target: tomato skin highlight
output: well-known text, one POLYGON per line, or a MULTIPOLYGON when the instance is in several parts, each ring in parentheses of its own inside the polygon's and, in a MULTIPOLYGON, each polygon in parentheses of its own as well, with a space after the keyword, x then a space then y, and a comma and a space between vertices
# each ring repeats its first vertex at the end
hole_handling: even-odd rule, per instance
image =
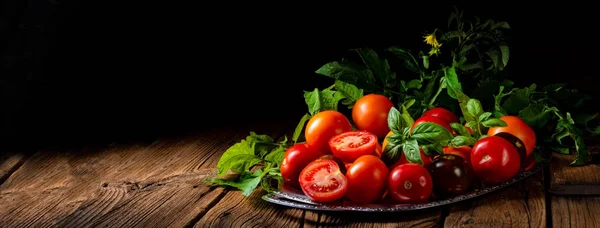
POLYGON ((456 122, 459 123, 459 119, 456 114, 455 114, 447 109, 440 107, 436 107, 426 111, 422 116, 429 116, 436 117, 450 123, 456 122))
POLYGON ((368 94, 358 99, 355 103, 352 109, 352 119, 358 129, 371 132, 379 138, 383 138, 390 131, 387 120, 390 109, 394 106, 390 99, 380 94, 368 94))
POLYGON ((428 170, 424 167, 420 165, 411 163, 407 163, 398 166, 392 169, 388 177, 388 193, 395 202, 402 203, 424 203, 429 199, 433 191, 433 180, 428 170))
POLYGON ((310 149, 306 143, 298 143, 288 148, 285 153, 283 160, 280 167, 280 172, 285 183, 295 187, 300 187, 298 179, 301 172, 309 163, 315 160, 323 155, 321 152, 310 149))
POLYGON ((320 151, 325 154, 331 154, 331 152, 328 143, 330 139, 334 136, 345 132, 352 131, 352 127, 347 117, 340 112, 331 110, 327 110, 318 113, 311 117, 306 126, 305 131, 305 136, 306 142, 310 147, 320 151))
POLYGON ((355 160, 351 165, 346 173, 346 177, 348 181, 348 189, 345 196, 350 200, 357 203, 364 204, 372 203, 382 198, 383 195, 387 188, 387 180, 389 172, 387 167, 378 157, 371 155, 364 155, 355 160))
POLYGON ((471 153, 471 166, 476 176, 483 182, 487 184, 497 184, 508 180, 515 176, 520 171, 520 155, 516 148, 508 141, 503 138, 496 136, 489 136, 477 141, 473 147, 471 153))
POLYGON ((415 121, 411 127, 410 131, 412 132, 413 129, 417 126, 423 123, 429 122, 434 123, 440 125, 448 130, 450 133, 455 134, 451 127, 449 123, 444 120, 437 117, 429 116, 423 116, 415 120, 415 121))
POLYGON ((493 127, 488 129, 487 135, 492 136, 502 132, 510 133, 520 139, 524 144, 526 149, 526 153, 527 153, 525 157, 529 157, 533 152, 535 148, 536 144, 536 136, 535 131, 520 118, 516 116, 503 116, 499 118, 507 123, 507 127, 493 127))
POLYGON ((329 141, 330 150, 332 151, 333 155, 339 158, 343 161, 349 163, 353 163, 355 160, 364 155, 374 155, 381 158, 381 147, 379 143, 376 135, 367 131, 363 130, 356 130, 342 133, 331 138, 329 141))
POLYGON ((306 196, 317 202, 331 202, 342 199, 348 190, 348 181, 344 174, 340 171, 340 167, 335 161, 326 159, 318 159, 308 164, 301 172, 299 178, 299 182, 302 190, 306 196))

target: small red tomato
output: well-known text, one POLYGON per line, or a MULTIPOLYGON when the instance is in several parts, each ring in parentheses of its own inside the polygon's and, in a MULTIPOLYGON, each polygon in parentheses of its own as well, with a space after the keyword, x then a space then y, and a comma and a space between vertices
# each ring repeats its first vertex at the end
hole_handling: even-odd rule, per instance
POLYGON ((422 116, 431 116, 439 118, 449 123, 458 122, 459 122, 459 120, 457 116, 452 112, 444 108, 440 107, 435 107, 425 112, 422 116))
POLYGON ((299 187, 298 178, 302 169, 311 162, 323 155, 324 154, 320 152, 309 148, 306 143, 300 143, 292 146, 287 149, 284 155, 280 168, 280 172, 285 182, 295 187, 299 187))
POLYGON ((371 155, 364 155, 355 160, 349 168, 346 174, 346 177, 348 181, 348 190, 346 194, 347 198, 354 202, 364 204, 372 203, 380 199, 383 195, 387 187, 387 180, 389 171, 386 165, 378 157, 371 155))
POLYGON ((501 137, 495 136, 488 136, 478 141, 473 147, 471 153, 471 166, 476 176, 485 183, 490 184, 497 184, 508 180, 515 176, 519 171, 521 165, 520 162, 520 156, 515 146, 508 141, 501 137))
POLYGON ((393 168, 388 178, 388 193, 394 201, 401 203, 422 203, 427 201, 433 192, 433 183, 431 175, 426 168, 420 165, 411 163, 406 163, 393 168))

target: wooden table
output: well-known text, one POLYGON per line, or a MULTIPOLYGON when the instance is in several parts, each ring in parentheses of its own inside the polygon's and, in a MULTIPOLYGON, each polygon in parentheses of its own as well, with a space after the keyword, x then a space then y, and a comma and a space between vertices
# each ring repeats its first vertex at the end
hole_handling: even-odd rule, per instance
POLYGON ((180 227, 184 226, 211 227, 320 227, 324 226, 425 227, 600 227, 600 197, 590 196, 561 196, 548 193, 547 188, 559 189, 566 186, 576 186, 600 185, 600 168, 595 165, 576 168, 566 167, 568 156, 554 157, 551 165, 541 172, 508 188, 474 199, 444 207, 401 213, 378 213, 318 212, 291 208, 275 205, 264 201, 260 198, 266 192, 258 190, 246 198, 238 190, 207 185, 203 180, 215 176, 217 162, 221 154, 230 146, 246 137, 250 130, 279 138, 294 128, 296 121, 273 121, 234 128, 210 129, 183 137, 163 138, 146 142, 117 143, 109 145, 78 148, 40 150, 30 154, 18 151, 6 152, 0 158, 0 227, 33 227, 48 226, 71 227, 180 227))

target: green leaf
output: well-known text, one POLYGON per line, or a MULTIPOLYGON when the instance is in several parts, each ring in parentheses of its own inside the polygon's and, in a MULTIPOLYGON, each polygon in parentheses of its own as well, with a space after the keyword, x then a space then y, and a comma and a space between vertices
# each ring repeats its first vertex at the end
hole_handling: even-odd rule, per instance
POLYGON ((451 140, 450 144, 455 147, 465 146, 465 145, 469 146, 473 146, 476 142, 474 138, 468 136, 464 136, 460 135, 458 136, 457 136, 451 140))
POLYGON ((450 124, 451 128, 460 135, 465 136, 470 136, 470 134, 466 128, 462 124, 453 122, 455 123, 453 123, 450 124))
POLYGON ((239 173, 243 171, 248 171, 253 166, 262 162, 261 158, 257 156, 255 145, 258 143, 266 143, 264 144, 272 143, 274 140, 268 136, 264 135, 258 135, 252 131, 250 135, 246 138, 235 144, 226 150, 220 158, 217 164, 218 176, 223 176, 230 170, 233 172, 239 173))
POLYGON ((401 116, 401 113, 394 107, 392 107, 389 112, 388 115, 388 126, 390 130, 396 134, 400 134, 400 129, 402 129, 405 127, 404 122, 401 116))
POLYGON ((496 118, 491 118, 487 120, 486 120, 480 123, 484 126, 489 128, 492 127, 506 127, 507 125, 508 124, 504 121, 496 118))
POLYGON ((414 127, 409 137, 412 139, 418 140, 419 143, 424 144, 430 144, 445 140, 449 140, 453 138, 452 134, 445 128, 438 124, 431 122, 424 122, 414 127))
POLYGON ((556 84, 551 84, 544 87, 543 90, 547 92, 557 92, 565 87, 568 84, 562 83, 558 83, 556 84))
POLYGON ((505 29, 510 29, 510 27, 508 23, 506 22, 498 22, 494 24, 493 29, 500 29, 498 28, 505 29))
POLYGON ((382 154, 381 159, 386 165, 390 166, 394 164, 400 159, 402 151, 403 138, 402 135, 395 133, 385 138, 389 141, 385 148, 383 148, 384 150, 382 154))
POLYGON ((499 46, 501 53, 501 58, 503 66, 504 68, 508 64, 510 52, 509 51, 509 47, 507 45, 503 44, 499 46))
POLYGON ((528 106, 519 112, 519 117, 530 126, 535 129, 543 128, 550 119, 553 110, 550 109, 546 106, 542 104, 535 104, 533 103, 528 106))
POLYGON ((588 122, 595 119, 598 115, 598 113, 579 113, 573 118, 575 122, 576 123, 585 126, 587 126, 588 122))
POLYGON ((500 65, 502 60, 501 59, 501 53, 497 50, 490 50, 484 53, 492 60, 493 66, 496 69, 502 69, 502 65, 500 65))
POLYGON ((368 90, 377 91, 377 83, 375 78, 372 72, 364 66, 359 65, 343 59, 342 61, 337 61, 328 63, 320 67, 315 73, 346 82, 354 85, 360 88, 368 90))
POLYGON ((468 113, 474 117, 478 117, 483 114, 483 109, 479 100, 475 99, 470 99, 467 103, 467 107, 468 113))
POLYGON ((493 114, 490 112, 485 112, 479 116, 479 121, 481 122, 486 120, 493 114))
POLYGON ((339 92, 335 95, 339 94, 343 95, 344 99, 341 103, 350 107, 347 108, 352 108, 353 104, 359 99, 364 96, 364 90, 357 87, 356 86, 349 83, 346 83, 340 80, 336 80, 335 83, 335 89, 339 92))
POLYGON ((356 51, 366 66, 373 74, 377 78, 387 87, 391 87, 395 86, 396 80, 396 75, 392 72, 389 64, 387 60, 380 58, 375 50, 368 48, 361 48, 352 50, 356 51))
POLYGON ((440 155, 444 154, 443 149, 443 145, 440 143, 435 143, 437 144, 419 145, 424 154, 429 155, 427 156, 440 155))
POLYGON ((475 129, 477 126, 477 122, 475 121, 470 121, 468 122, 467 122, 465 126, 471 128, 471 129, 475 129))
POLYGON ((325 89, 320 92, 316 87, 314 91, 310 92, 305 91, 304 94, 305 101, 309 109, 309 114, 313 115, 319 112, 327 110, 337 110, 337 106, 340 99, 336 99, 334 95, 335 95, 336 91, 333 91, 329 89, 325 89))
POLYGON ((527 107, 530 103, 530 97, 529 88, 524 88, 522 89, 517 89, 514 93, 507 97, 502 106, 505 111, 510 114, 512 113, 516 114, 517 113, 521 110, 527 107))
POLYGON ((429 56, 422 56, 422 59, 424 60, 422 60, 424 68, 427 69, 429 69, 429 62, 430 64, 429 60, 429 56))
POLYGON ((600 126, 596 126, 596 128, 593 128, 595 129, 591 131, 592 136, 596 136, 600 135, 600 126))
POLYGON ((552 145, 554 146, 550 146, 550 149, 554 150, 553 151, 558 153, 567 155, 571 153, 569 148, 568 147, 560 146, 556 146, 552 145))
POLYGON ((406 158, 408 162, 418 164, 423 164, 419 148, 419 144, 418 144, 417 140, 411 139, 413 140, 408 140, 402 145, 402 149, 406 158))
POLYGON ((253 173, 246 171, 242 172, 239 178, 236 180, 217 179, 217 178, 207 180, 204 182, 210 183, 214 183, 214 184, 231 186, 241 190, 244 196, 249 196, 256 188, 261 181, 262 178, 266 173, 263 172, 263 170, 258 170, 253 173))
POLYGON ((417 79, 412 79, 414 80, 409 81, 407 85, 405 86, 409 89, 420 89, 422 86, 421 81, 417 79))
POLYGON ((284 146, 280 146, 265 156, 265 160, 266 160, 275 164, 277 164, 277 166, 278 168, 281 164, 283 160, 287 148, 283 147, 284 146))
POLYGON ((448 95, 454 99, 458 99, 457 94, 456 96, 457 91, 459 92, 463 92, 461 84, 458 79, 458 75, 457 75, 454 67, 448 67, 444 68, 444 71, 446 82, 448 89, 448 95))
POLYGON ((296 143, 303 131, 304 127, 306 123, 311 117, 311 115, 307 114, 305 114, 301 119, 296 127, 292 137, 293 142, 296 143))

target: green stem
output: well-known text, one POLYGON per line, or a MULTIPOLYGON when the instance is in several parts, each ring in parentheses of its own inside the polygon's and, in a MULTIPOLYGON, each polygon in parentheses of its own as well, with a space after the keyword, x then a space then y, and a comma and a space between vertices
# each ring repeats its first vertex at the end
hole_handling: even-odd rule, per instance
POLYGON ((335 84, 332 85, 327 88, 327 89, 331 90, 332 89, 335 87, 335 84))
POLYGON ((429 107, 431 107, 441 92, 445 87, 444 87, 441 85, 440 85, 435 95, 433 96, 428 104, 429 107))

